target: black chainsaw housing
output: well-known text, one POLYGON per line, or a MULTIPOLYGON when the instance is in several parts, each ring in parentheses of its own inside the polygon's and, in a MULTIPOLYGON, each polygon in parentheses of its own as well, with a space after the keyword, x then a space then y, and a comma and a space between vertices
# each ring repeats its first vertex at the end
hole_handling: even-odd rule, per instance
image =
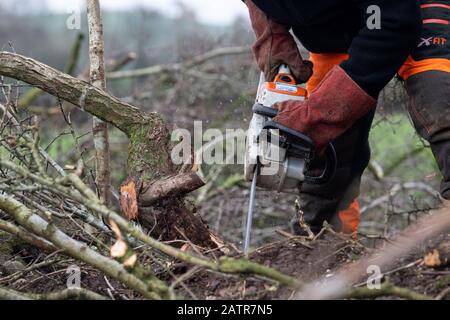
MULTIPOLYGON (((337 166, 337 156, 333 144, 330 142, 325 151, 324 156, 325 156, 324 167, 319 175, 312 175, 309 171, 311 163, 316 157, 321 155, 316 155, 316 148, 314 142, 307 135, 292 129, 272 120, 270 120, 278 115, 278 110, 274 108, 264 106, 256 103, 253 108, 254 113, 267 117, 268 120, 264 124, 263 129, 270 133, 270 130, 278 130, 279 134, 279 141, 280 147, 286 150, 287 155, 305 160, 305 182, 309 183, 322 185, 327 183, 335 174, 337 166)), ((270 134, 268 134, 268 141, 271 141, 270 134)))

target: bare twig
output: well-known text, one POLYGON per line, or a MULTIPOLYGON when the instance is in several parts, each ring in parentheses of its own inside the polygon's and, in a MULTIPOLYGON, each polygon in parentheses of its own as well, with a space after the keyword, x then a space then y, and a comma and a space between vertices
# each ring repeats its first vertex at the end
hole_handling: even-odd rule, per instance
POLYGON ((158 74, 165 72, 181 72, 184 70, 189 69, 204 63, 212 59, 221 57, 225 56, 246 54, 250 54, 250 49, 247 47, 231 47, 227 48, 223 48, 215 49, 206 53, 197 56, 188 61, 173 64, 157 65, 146 68, 131 70, 124 71, 112 72, 107 75, 107 78, 111 80, 118 79, 131 78, 144 76, 148 76, 158 74))
POLYGON ((420 182, 405 182, 407 183, 398 184, 394 185, 389 192, 389 193, 374 200, 367 205, 361 208, 361 214, 371 209, 381 205, 389 201, 393 197, 403 190, 420 190, 430 194, 434 197, 439 198, 439 193, 430 186, 424 183, 420 182))

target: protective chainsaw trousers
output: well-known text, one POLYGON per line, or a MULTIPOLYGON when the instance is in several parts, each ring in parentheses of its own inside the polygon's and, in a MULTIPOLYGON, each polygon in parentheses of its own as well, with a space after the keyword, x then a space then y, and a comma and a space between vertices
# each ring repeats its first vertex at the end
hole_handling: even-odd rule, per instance
POLYGON ((450 200, 450 44, 448 37, 450 33, 450 0, 422 0, 421 5, 423 24, 419 43, 399 72, 399 76, 405 80, 405 84, 409 99, 409 112, 414 125, 418 133, 429 143, 443 177, 440 189, 441 194, 444 199, 450 200))
POLYGON ((406 89, 409 97, 409 101, 408 110, 414 125, 417 131, 423 138, 429 142, 431 149, 439 167, 443 177, 440 188, 440 193, 444 199, 450 200, 450 72, 431 70, 411 75, 405 82, 406 89))

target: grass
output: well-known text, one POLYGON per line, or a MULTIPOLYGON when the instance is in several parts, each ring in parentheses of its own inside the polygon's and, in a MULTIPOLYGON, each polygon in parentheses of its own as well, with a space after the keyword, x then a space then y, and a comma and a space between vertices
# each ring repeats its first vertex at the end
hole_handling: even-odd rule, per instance
POLYGON ((414 180, 422 181, 435 173, 439 176, 439 171, 431 151, 427 143, 419 137, 409 119, 405 114, 394 114, 388 116, 387 120, 380 121, 379 117, 376 118, 370 136, 370 143, 372 151, 372 159, 376 161, 382 166, 385 171, 394 166, 396 167, 390 172, 390 176, 395 176, 405 181, 414 180))

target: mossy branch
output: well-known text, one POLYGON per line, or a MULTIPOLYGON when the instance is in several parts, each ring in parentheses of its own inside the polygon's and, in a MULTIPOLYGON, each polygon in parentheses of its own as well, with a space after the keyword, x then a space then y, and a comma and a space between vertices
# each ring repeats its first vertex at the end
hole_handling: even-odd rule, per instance
POLYGON ((24 241, 29 243, 38 248, 47 252, 53 252, 57 250, 55 246, 49 242, 28 232, 26 229, 19 227, 14 224, 4 220, 0 220, 0 230, 4 231, 15 236, 24 241))
POLYGON ((413 290, 399 287, 387 282, 381 285, 380 289, 370 289, 366 287, 354 288, 349 291, 342 297, 348 299, 376 299, 376 298, 392 296, 410 300, 431 300, 432 298, 428 296, 419 293, 413 290))
POLYGON ((80 288, 71 288, 56 292, 46 293, 41 294, 31 293, 22 293, 15 290, 0 287, 0 300, 109 300, 109 299, 101 295, 89 290, 80 288))

